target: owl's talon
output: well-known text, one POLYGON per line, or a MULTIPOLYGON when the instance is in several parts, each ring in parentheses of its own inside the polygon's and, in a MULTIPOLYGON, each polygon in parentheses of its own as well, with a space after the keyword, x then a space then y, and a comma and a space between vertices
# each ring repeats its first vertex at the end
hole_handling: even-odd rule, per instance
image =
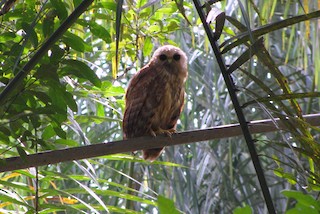
POLYGON ((151 136, 156 137, 156 133, 153 131, 151 131, 151 136))
POLYGON ((172 134, 176 133, 176 130, 172 129, 166 130, 160 129, 158 132, 158 133, 163 134, 171 138, 172 136, 172 134))

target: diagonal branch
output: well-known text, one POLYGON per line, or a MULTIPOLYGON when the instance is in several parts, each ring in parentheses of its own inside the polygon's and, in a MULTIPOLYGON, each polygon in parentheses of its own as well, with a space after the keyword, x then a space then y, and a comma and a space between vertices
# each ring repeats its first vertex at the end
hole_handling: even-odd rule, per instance
MULTIPOLYGON (((23 157, 14 157, 1 160, 3 162, 0 166, 0 172, 3 172, 32 167, 42 166, 50 164, 55 164, 61 162, 90 158, 106 155, 121 153, 145 149, 157 148, 160 147, 177 145, 224 138, 242 135, 241 126, 238 124, 233 124, 229 125, 219 126, 201 130, 199 130, 184 132, 173 134, 170 139, 166 136, 148 137, 143 137, 126 140, 110 142, 78 147, 38 153, 27 155, 23 157)), ((283 129, 286 127, 280 119, 265 120, 253 121, 249 123, 249 126, 251 133, 262 133, 271 132, 283 129)), ((320 126, 320 112, 319 114, 305 115, 306 122, 312 126, 320 126)), ((296 119, 290 119, 292 122, 296 119)))
POLYGON ((249 152, 257 175, 260 185, 265 201, 268 211, 271 214, 276 213, 273 203, 264 174, 254 143, 254 141, 249 130, 247 122, 236 94, 236 87, 232 79, 231 75, 227 72, 227 68, 222 58, 222 55, 218 45, 215 40, 213 33, 209 25, 206 21, 205 14, 200 4, 199 0, 193 0, 199 16, 201 20, 214 53, 221 72, 223 76, 225 82, 231 99, 239 121, 249 152))
POLYGON ((0 96, 0 106, 4 105, 9 97, 20 88, 24 84, 20 84, 23 80, 30 72, 34 67, 48 51, 52 45, 62 37, 62 36, 79 17, 90 5, 93 1, 94 0, 84 0, 70 15, 61 25, 48 39, 39 49, 34 55, 24 66, 17 74, 8 84, 1 93, 0 96))

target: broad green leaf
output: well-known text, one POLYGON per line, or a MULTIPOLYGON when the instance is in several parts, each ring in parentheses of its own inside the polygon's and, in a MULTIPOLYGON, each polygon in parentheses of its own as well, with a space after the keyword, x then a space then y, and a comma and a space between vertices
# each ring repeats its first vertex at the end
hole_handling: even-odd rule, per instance
POLYGON ((312 208, 318 211, 320 211, 320 202, 313 198, 311 195, 302 193, 302 192, 290 190, 285 190, 281 192, 284 195, 289 198, 293 198, 293 199, 297 200, 298 204, 300 204, 307 207, 312 208))
POLYGON ((55 132, 52 126, 50 125, 48 126, 46 126, 42 133, 42 138, 43 140, 47 140, 54 136, 55 136, 56 133, 55 132))
POLYGON ((171 20, 167 26, 168 31, 174 31, 180 28, 179 23, 179 22, 175 20, 171 20))
POLYGON ((101 117, 105 117, 105 110, 104 107, 105 109, 104 105, 100 104, 102 103, 97 103, 96 106, 96 116, 101 117))
POLYGON ((53 63, 59 63, 62 59, 65 53, 65 51, 58 46, 56 45, 54 45, 51 49, 50 62, 53 63))
POLYGON ((159 213, 162 214, 179 214, 182 212, 180 212, 176 209, 173 201, 163 196, 159 195, 158 196, 157 201, 159 213))
POLYGON ((147 37, 144 42, 143 47, 143 52, 144 56, 149 56, 151 53, 153 48, 153 44, 151 40, 151 37, 147 37))
POLYGON ((51 0, 52 5, 53 5, 57 12, 58 16, 61 21, 63 21, 67 18, 68 14, 65 3, 63 2, 65 1, 57 0, 51 0))
POLYGON ((91 21, 89 24, 90 30, 93 34, 99 38, 100 38, 106 42, 107 43, 111 43, 112 39, 111 41, 111 36, 108 30, 101 26, 95 22, 91 21))
POLYGON ((88 51, 92 51, 92 47, 87 44, 82 38, 72 33, 68 32, 66 32, 62 38, 62 40, 64 43, 72 48, 77 51, 82 52, 88 51))
POLYGON ((55 110, 60 113, 66 113, 67 107, 66 102, 64 98, 64 93, 65 93, 63 89, 59 85, 51 84, 49 90, 48 89, 48 94, 51 100, 52 104, 53 107, 57 109, 55 110))
POLYGON ((0 35, 0 42, 7 42, 14 39, 16 36, 16 34, 12 32, 5 32, 1 34, 0 35))
POLYGON ((65 101, 68 106, 72 111, 76 112, 78 111, 78 107, 76 101, 74 99, 72 94, 66 91, 64 93, 64 97, 63 97, 65 101))
POLYGON ((155 33, 160 31, 160 26, 156 24, 152 25, 148 28, 148 30, 150 33, 155 33))
POLYGON ((114 11, 116 11, 117 5, 114 1, 106 1, 98 3, 102 5, 100 6, 103 6, 103 8, 108 9, 114 11))
POLYGON ((124 95, 125 91, 121 86, 111 86, 111 87, 104 91, 104 96, 107 97, 116 96, 120 96, 124 95))
POLYGON ((286 212, 284 213, 287 214, 303 214, 301 213, 306 214, 319 214, 319 210, 316 210, 312 207, 306 206, 302 204, 297 204, 294 208, 290 209, 286 212))
POLYGON ((66 133, 61 127, 57 126, 53 126, 53 128, 56 134, 63 139, 66 139, 66 133))
POLYGON ((233 210, 233 214, 252 214, 252 210, 250 206, 248 205, 243 206, 245 207, 237 207, 237 208, 233 210))
POLYGON ((94 85, 98 87, 102 86, 101 85, 101 81, 100 80, 95 73, 88 65, 83 62, 75 60, 70 59, 68 60, 64 60, 63 63, 65 66, 62 71, 64 75, 70 75, 70 74, 80 78, 83 80, 85 80, 89 81, 94 85))
POLYGON ((83 0, 73 0, 73 3, 76 8, 82 1, 83 0))

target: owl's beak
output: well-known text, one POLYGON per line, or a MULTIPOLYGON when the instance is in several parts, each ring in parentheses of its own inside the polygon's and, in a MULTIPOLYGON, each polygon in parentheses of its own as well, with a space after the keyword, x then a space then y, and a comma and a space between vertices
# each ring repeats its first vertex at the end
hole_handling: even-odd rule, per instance
POLYGON ((168 58, 168 62, 171 63, 172 62, 172 58, 168 58))

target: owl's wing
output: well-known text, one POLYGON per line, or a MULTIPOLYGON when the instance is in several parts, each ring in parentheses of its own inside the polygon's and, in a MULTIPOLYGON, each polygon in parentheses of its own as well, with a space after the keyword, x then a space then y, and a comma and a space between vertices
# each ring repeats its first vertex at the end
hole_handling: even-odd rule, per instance
POLYGON ((183 109, 184 103, 184 94, 185 92, 183 87, 179 89, 177 94, 176 95, 176 101, 172 107, 171 111, 172 113, 172 114, 168 122, 167 123, 167 129, 175 129, 177 122, 183 109))
POLYGON ((156 106, 158 106, 163 94, 154 92, 159 92, 160 87, 164 85, 165 81, 163 75, 158 75, 162 72, 159 67, 151 66, 146 66, 139 71, 131 80, 126 93, 126 107, 123 120, 123 130, 125 138, 137 137, 152 133, 151 132, 151 128, 152 118, 155 113, 156 106))

